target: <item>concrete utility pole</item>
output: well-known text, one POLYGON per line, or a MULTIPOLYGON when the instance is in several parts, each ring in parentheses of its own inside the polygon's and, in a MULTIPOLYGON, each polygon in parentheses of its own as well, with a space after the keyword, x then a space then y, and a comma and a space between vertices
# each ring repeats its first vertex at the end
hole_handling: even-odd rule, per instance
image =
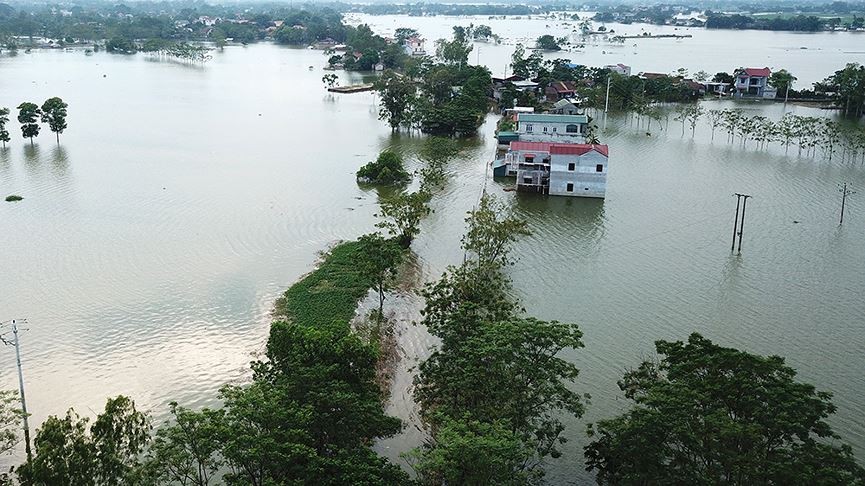
POLYGON ((17 320, 11 320, 14 343, 10 343, 1 337, 0 338, 4 344, 14 344, 16 353, 16 360, 18 372, 20 398, 22 409, 22 418, 24 431, 25 445, 25 450, 27 455, 28 461, 32 459, 32 454, 30 444, 30 436, 25 394, 24 387, 24 383, 21 362, 17 320))
POLYGON ((840 219, 839 225, 843 224, 844 215, 846 203, 846 198, 850 195, 857 193, 852 190, 852 184, 844 183, 839 185, 839 190, 842 194, 842 201, 840 219))
POLYGON ((609 101, 609 96, 611 81, 611 76, 608 76, 608 81, 606 90, 605 101, 605 108, 604 112, 606 116, 608 111, 609 101))
POLYGON ((736 239, 738 235, 738 248, 737 252, 741 254, 742 241, 746 204, 748 198, 753 197, 749 195, 738 193, 733 194, 737 197, 737 201, 736 214, 734 219, 733 238, 731 249, 731 253, 736 245, 736 239), (741 219, 739 214, 740 202, 741 204, 741 219))

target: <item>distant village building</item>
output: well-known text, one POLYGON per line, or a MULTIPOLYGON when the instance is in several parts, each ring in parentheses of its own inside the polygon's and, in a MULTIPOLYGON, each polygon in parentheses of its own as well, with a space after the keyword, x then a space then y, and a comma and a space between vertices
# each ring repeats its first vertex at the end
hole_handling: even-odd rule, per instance
POLYGON ((544 93, 547 101, 555 102, 561 99, 570 98, 576 95, 576 86, 574 82, 568 81, 554 81, 547 86, 544 93))
POLYGON ((704 84, 706 92, 715 94, 720 95, 726 94, 730 89, 730 83, 722 82, 705 82, 704 84))
POLYGON ((413 36, 406 39, 403 46, 405 51, 407 55, 417 57, 426 55, 426 51, 424 49, 424 40, 418 36, 413 36))
POLYGON ((554 103, 552 108, 551 113, 555 114, 572 115, 579 115, 584 114, 584 109, 581 107, 583 100, 575 98, 564 98, 554 103))
POLYGON ((734 88, 736 97, 769 98, 775 98, 777 93, 776 89, 768 84, 768 80, 771 74, 771 70, 767 67, 762 68, 748 68, 735 72, 734 88))
POLYGON ((619 63, 612 65, 614 64, 604 66, 604 68, 622 75, 627 76, 631 76, 631 67, 623 64, 619 63))
POLYGON ((520 141, 575 143, 584 143, 588 125, 588 117, 584 114, 565 115, 561 114, 548 114, 518 113, 517 118, 517 132, 520 141))
POLYGON ((517 190, 554 195, 605 198, 606 181, 608 170, 608 145, 516 141, 511 143, 510 148, 505 157, 508 173, 516 176, 517 190))

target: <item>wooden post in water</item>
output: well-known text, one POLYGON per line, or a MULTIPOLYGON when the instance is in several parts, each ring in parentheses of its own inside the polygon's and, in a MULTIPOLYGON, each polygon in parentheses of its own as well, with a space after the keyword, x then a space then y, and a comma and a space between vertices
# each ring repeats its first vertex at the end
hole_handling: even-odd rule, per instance
POLYGON ((741 221, 739 227, 738 238, 739 236, 737 253, 741 255, 742 240, 743 234, 743 230, 745 218, 745 212, 747 200, 751 196, 743 194, 742 211, 741 221))

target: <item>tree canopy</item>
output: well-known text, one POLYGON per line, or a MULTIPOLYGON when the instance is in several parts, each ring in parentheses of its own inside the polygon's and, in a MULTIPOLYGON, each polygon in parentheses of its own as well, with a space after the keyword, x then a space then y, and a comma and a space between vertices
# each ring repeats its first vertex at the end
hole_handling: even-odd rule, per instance
POLYGON ((588 429, 593 441, 586 447, 587 469, 596 472, 600 484, 865 484, 865 470, 856 464, 849 446, 841 444, 825 419, 836 410, 829 393, 816 391, 813 386, 795 380, 796 372, 776 356, 764 357, 717 345, 698 334, 692 334, 686 342, 656 341, 660 362, 647 361, 625 375, 618 385, 634 406, 620 416, 600 421, 588 429))

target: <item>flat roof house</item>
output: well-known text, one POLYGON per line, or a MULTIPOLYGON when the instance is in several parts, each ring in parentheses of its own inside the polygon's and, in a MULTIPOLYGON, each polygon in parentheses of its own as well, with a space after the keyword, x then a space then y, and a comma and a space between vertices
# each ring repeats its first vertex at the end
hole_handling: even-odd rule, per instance
POLYGON ((521 141, 540 141, 570 143, 584 143, 588 124, 588 117, 584 114, 566 115, 562 114, 548 114, 518 113, 517 118, 517 132, 521 141))

